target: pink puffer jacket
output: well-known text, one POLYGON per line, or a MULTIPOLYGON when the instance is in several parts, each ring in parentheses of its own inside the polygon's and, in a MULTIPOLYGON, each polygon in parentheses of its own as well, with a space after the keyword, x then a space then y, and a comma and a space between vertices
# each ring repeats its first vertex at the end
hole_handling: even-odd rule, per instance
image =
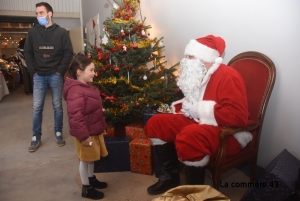
POLYGON ((90 84, 85 84, 77 80, 67 77, 65 81, 64 86, 63 96, 67 103, 67 112, 69 121, 70 133, 71 135, 76 137, 80 141, 81 141, 93 135, 98 135, 102 133, 106 129, 107 125, 104 118, 102 108, 102 101, 99 92, 97 88, 90 84))

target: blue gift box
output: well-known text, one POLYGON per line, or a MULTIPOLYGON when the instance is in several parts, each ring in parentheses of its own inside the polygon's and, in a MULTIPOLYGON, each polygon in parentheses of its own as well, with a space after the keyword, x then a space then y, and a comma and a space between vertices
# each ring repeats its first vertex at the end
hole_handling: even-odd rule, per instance
POLYGON ((115 172, 130 171, 130 164, 129 145, 129 141, 130 141, 129 137, 125 136, 119 136, 121 137, 116 137, 104 138, 108 154, 107 156, 102 158, 94 163, 94 171, 95 173, 108 172, 115 172))
POLYGON ((152 109, 149 109, 144 112, 143 113, 143 122, 144 126, 145 126, 148 120, 154 115, 158 113, 157 111, 152 109))
POLYGON ((300 161, 296 158, 289 152, 285 148, 278 156, 271 161, 269 165, 265 168, 265 172, 258 181, 251 183, 247 183, 250 185, 252 184, 252 188, 249 189, 242 198, 241 201, 254 201, 252 200, 260 201, 264 201, 269 200, 276 201, 276 200, 280 201, 288 199, 295 191, 297 183, 298 173, 300 166, 300 161))

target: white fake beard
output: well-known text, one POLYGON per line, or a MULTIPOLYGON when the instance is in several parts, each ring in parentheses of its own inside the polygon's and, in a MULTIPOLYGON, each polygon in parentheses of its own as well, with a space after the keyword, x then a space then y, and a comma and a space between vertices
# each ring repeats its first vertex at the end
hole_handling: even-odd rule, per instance
POLYGON ((189 59, 185 58, 181 60, 180 65, 181 68, 179 69, 180 75, 178 79, 177 85, 182 91, 185 97, 189 97, 191 96, 196 99, 194 100, 199 100, 200 92, 200 88, 202 80, 204 77, 207 71, 203 63, 198 59, 189 59))

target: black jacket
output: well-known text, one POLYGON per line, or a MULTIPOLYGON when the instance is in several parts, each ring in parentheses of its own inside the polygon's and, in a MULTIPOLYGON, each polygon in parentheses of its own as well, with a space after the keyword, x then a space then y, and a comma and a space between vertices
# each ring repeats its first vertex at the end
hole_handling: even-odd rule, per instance
POLYGON ((71 60, 73 55, 73 50, 71 41, 68 33, 65 29, 54 23, 53 25, 47 28, 38 24, 29 30, 25 44, 24 50, 25 58, 29 73, 33 76, 36 72, 39 75, 49 75, 58 72, 63 76, 64 75, 71 60))

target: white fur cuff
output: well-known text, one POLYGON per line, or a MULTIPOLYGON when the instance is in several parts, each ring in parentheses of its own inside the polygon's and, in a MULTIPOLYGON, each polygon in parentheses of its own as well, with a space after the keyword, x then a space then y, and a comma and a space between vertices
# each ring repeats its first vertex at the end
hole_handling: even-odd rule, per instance
POLYGON ((247 144, 251 141, 252 141, 253 137, 251 133, 250 132, 246 132, 247 131, 243 132, 239 132, 233 135, 237 141, 238 141, 242 148, 245 148, 247 144))
POLYGON ((174 114, 178 114, 176 112, 175 105, 182 103, 183 103, 184 97, 183 99, 173 102, 172 101, 171 107, 173 115, 174 114))
POLYGON ((209 161, 209 157, 210 159, 209 155, 206 155, 202 160, 198 161, 193 161, 195 162, 191 161, 183 161, 184 164, 188 166, 203 167, 207 165, 209 161))
POLYGON ((168 143, 158 138, 149 138, 151 141, 153 146, 158 145, 162 145, 168 143))
POLYGON ((214 116, 214 105, 217 103, 214 101, 199 101, 198 106, 198 115, 200 120, 200 124, 205 124, 209 125, 218 126, 218 125, 214 116))

